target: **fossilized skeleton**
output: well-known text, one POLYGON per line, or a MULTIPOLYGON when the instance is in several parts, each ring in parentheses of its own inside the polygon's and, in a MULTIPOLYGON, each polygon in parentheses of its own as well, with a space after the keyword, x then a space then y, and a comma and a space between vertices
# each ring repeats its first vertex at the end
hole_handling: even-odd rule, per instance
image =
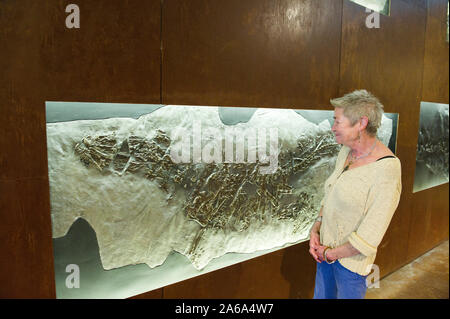
POLYGON ((259 163, 226 163, 194 164, 174 163, 169 154, 171 140, 164 131, 158 130, 152 140, 133 135, 124 140, 118 140, 114 134, 94 136, 86 136, 74 146, 75 152, 86 167, 93 166, 103 173, 117 174, 119 178, 124 174, 137 174, 147 179, 156 181, 161 189, 167 193, 167 201, 171 200, 179 188, 187 192, 184 210, 185 215, 198 223, 201 227, 190 249, 190 253, 194 252, 205 230, 211 228, 228 229, 232 231, 244 231, 254 221, 265 221, 270 218, 290 220, 297 225, 302 225, 313 210, 311 196, 304 192, 296 195, 292 195, 292 182, 322 158, 334 156, 339 148, 330 132, 312 137, 307 136, 299 139, 295 151, 282 151, 279 155, 279 167, 275 173, 264 175, 259 173, 259 163))
POLYGON ((449 124, 448 107, 446 112, 440 112, 429 125, 421 124, 418 140, 417 158, 424 161, 429 169, 436 175, 439 176, 445 175, 448 180, 449 170, 449 139, 444 137, 449 135, 449 124))

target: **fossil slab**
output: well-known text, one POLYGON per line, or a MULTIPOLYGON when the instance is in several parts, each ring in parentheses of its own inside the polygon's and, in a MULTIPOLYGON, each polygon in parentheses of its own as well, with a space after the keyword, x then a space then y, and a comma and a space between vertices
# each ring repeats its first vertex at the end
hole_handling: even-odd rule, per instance
MULTIPOLYGON (((317 213, 323 193, 322 185, 333 168, 339 146, 335 143, 328 120, 314 124, 292 110, 280 109, 256 109, 248 121, 227 125, 221 121, 218 107, 182 106, 168 105, 136 118, 116 118, 47 123, 48 156, 53 237, 57 238, 65 235, 76 219, 84 218, 96 232, 102 266, 107 269, 144 263, 152 268, 163 264, 170 252, 175 251, 187 257, 195 268, 202 269, 213 259, 230 252, 249 253, 281 246, 307 239, 309 229, 317 213), (184 150, 184 162, 173 157, 184 150)), ((391 120, 384 117, 379 136, 386 145, 392 133, 391 120)))
POLYGON ((449 105, 429 102, 421 102, 420 113, 420 122, 416 158, 416 166, 413 192, 416 192, 449 182, 449 105))

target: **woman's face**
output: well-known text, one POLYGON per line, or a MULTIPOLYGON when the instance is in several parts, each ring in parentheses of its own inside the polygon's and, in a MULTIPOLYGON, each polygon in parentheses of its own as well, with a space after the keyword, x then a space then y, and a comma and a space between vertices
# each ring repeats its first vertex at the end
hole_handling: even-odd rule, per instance
POLYGON ((344 116, 342 108, 335 108, 334 115, 334 123, 332 127, 332 131, 335 135, 336 142, 347 146, 351 146, 358 138, 358 127, 357 123, 352 126, 350 120, 344 116))

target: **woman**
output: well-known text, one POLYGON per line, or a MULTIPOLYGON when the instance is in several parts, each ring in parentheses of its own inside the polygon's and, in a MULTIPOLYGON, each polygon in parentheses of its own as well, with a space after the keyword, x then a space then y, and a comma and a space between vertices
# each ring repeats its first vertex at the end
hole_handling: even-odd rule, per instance
POLYGON ((338 143, 343 145, 337 157, 335 169, 325 183, 325 195, 322 201, 319 215, 310 232, 310 253, 317 262, 316 281, 314 295, 314 299, 331 298, 343 298, 347 299, 364 298, 366 291, 366 277, 371 271, 377 250, 398 204, 401 191, 401 166, 398 158, 376 138, 376 132, 381 123, 383 106, 377 98, 365 90, 359 90, 330 101, 335 109, 332 130, 338 143))

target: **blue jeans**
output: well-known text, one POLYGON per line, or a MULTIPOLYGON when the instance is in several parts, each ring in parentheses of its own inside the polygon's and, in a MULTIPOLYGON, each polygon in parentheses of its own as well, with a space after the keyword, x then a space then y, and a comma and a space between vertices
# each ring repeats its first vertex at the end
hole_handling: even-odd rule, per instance
POLYGON ((367 288, 366 281, 367 276, 363 276, 349 270, 344 267, 337 261, 332 264, 328 264, 325 262, 317 263, 316 277, 315 282, 314 299, 363 299, 366 293, 367 288))

